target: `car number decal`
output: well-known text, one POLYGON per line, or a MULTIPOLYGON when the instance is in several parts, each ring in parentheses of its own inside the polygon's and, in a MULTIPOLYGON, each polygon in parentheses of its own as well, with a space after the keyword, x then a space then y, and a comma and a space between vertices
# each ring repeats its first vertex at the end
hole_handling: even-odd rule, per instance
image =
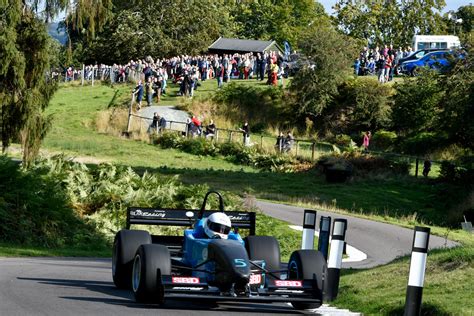
POLYGON ((234 263, 236 267, 246 267, 247 265, 246 260, 244 259, 234 259, 234 263))

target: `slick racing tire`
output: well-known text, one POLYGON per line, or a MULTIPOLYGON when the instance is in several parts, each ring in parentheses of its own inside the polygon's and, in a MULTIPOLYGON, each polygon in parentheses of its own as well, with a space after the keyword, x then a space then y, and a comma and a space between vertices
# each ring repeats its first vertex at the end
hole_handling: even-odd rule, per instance
POLYGON ((147 303, 164 304, 164 288, 161 279, 162 275, 171 275, 171 259, 169 251, 167 247, 162 245, 149 244, 147 245, 141 245, 137 250, 133 264, 132 277, 132 288, 136 301, 140 303, 147 303))
POLYGON ((288 263, 288 280, 308 280, 314 279, 316 280, 315 284, 314 295, 315 303, 291 302, 294 308, 299 310, 306 309, 313 309, 321 306, 323 298, 323 282, 327 268, 326 260, 321 252, 314 250, 299 250, 293 252, 288 263))
POLYGON ((151 244, 151 236, 147 231, 135 230, 125 230, 125 229, 118 232, 115 237, 113 246, 112 265, 112 275, 114 283, 117 288, 127 289, 131 288, 133 260, 138 247, 143 244, 151 244))
MULTIPOLYGON (((278 242, 274 237, 270 236, 249 236, 244 239, 247 252, 250 260, 265 260, 265 269, 269 271, 273 271, 280 270, 281 268, 280 250, 278 242)), ((281 273, 273 273, 278 277, 281 273)), ((268 278, 274 278, 271 276, 267 275, 268 278)))

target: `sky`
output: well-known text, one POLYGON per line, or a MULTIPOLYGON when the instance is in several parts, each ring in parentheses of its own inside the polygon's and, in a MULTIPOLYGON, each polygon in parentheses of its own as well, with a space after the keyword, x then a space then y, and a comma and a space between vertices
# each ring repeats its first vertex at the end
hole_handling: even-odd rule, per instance
MULTIPOLYGON (((452 10, 456 11, 460 6, 469 5, 467 4, 471 4, 474 2, 467 0, 445 0, 446 6, 443 11, 443 13, 452 10)), ((318 0, 325 8, 326 12, 330 13, 329 14, 333 13, 332 6, 338 1, 336 0, 318 0)))

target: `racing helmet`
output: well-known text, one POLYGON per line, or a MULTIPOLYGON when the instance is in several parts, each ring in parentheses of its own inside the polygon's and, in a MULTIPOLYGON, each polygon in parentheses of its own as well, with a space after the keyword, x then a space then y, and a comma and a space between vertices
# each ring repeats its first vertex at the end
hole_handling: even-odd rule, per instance
POLYGON ((215 212, 209 216, 206 220, 204 224, 204 230, 206 234, 209 238, 216 238, 227 239, 229 233, 231 229, 231 223, 230 219, 227 215, 222 212, 215 212))

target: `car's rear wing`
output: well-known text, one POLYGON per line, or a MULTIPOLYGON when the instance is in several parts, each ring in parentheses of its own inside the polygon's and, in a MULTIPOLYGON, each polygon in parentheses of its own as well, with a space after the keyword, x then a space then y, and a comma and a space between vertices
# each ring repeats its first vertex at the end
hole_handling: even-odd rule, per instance
MULTIPOLYGON (((191 226, 199 217, 200 210, 178 209, 156 208, 151 208, 129 207, 127 211, 126 228, 129 230, 131 225, 154 225, 177 226, 191 226)), ((255 220, 256 216, 255 212, 224 211, 224 213, 229 216, 233 228, 245 229, 249 229, 249 235, 255 235, 255 220)), ((204 211, 203 216, 204 218, 215 212, 221 212, 217 210, 204 211)))

